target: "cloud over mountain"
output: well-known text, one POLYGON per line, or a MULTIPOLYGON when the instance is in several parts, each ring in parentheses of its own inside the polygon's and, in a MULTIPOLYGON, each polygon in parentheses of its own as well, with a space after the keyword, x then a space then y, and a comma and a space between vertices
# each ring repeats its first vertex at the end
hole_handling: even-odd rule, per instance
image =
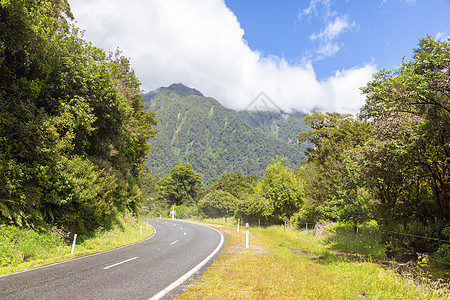
MULTIPOLYGON (((205 95, 214 97, 230 108, 243 109, 263 90, 279 108, 307 111, 314 109, 355 113, 364 102, 364 97, 359 93, 359 88, 367 83, 377 68, 370 62, 351 68, 339 70, 326 79, 317 80, 312 61, 306 58, 300 59, 294 63, 288 62, 284 58, 275 56, 264 56, 259 52, 250 48, 244 38, 244 31, 233 12, 226 6, 223 0, 202 0, 180 1, 173 0, 155 1, 130 1, 125 4, 118 0, 72 0, 71 5, 79 27, 86 30, 85 38, 107 51, 114 51, 118 46, 130 60, 146 91, 178 82, 200 89, 205 95)), ((339 34, 354 27, 353 23, 342 17, 335 18, 332 24, 322 32, 318 33, 316 38, 335 43, 339 34)))

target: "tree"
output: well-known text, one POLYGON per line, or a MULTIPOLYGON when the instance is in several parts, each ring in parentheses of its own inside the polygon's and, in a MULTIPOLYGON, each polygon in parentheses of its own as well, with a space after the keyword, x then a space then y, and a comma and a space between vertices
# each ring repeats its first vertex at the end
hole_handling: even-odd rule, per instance
POLYGON ((374 129, 372 137, 366 146, 359 154, 359 161, 364 167, 365 174, 369 178, 368 182, 375 191, 387 220, 391 217, 401 220, 417 219, 424 223, 440 221, 449 222, 450 218, 450 147, 450 82, 449 78, 450 66, 450 41, 435 41, 431 36, 420 40, 419 48, 415 49, 412 61, 404 61, 401 67, 392 71, 383 70, 376 74, 373 80, 362 89, 368 99, 361 111, 362 117, 371 122, 374 129))
POLYGON ((235 172, 237 173, 226 174, 221 177, 208 191, 208 193, 221 190, 229 193, 235 197, 239 199, 243 198, 247 194, 253 189, 257 182, 257 177, 254 175, 244 175, 239 172, 235 172))
MULTIPOLYGON (((297 170, 297 175, 301 177, 305 184, 306 202, 300 213, 302 219, 301 222, 311 222, 319 219, 330 218, 336 220, 338 215, 333 210, 336 206, 332 201, 341 201, 345 199, 339 198, 344 195, 342 191, 348 183, 349 176, 345 168, 346 164, 346 159, 350 151, 359 146, 362 146, 369 137, 371 132, 371 128, 369 123, 359 121, 350 115, 337 113, 328 113, 322 114, 317 112, 305 118, 313 130, 298 135, 299 143, 310 142, 314 147, 307 149, 308 161, 302 167, 297 170)), ((351 201, 350 197, 352 194, 346 194, 346 202, 351 201)))
POLYGON ((129 60, 118 54, 108 56, 101 50, 84 41, 78 29, 66 21, 73 18, 66 0, 28 0, 6 1, 0 1, 0 117, 0 222, 12 222, 19 226, 44 227, 48 224, 57 226, 67 231, 85 233, 112 223, 118 213, 129 211, 138 215, 141 198, 139 180, 144 158, 149 150, 148 139, 156 133, 153 128, 156 122, 154 113, 145 111, 140 101, 142 95, 139 82, 129 64, 129 60))
POLYGON ((265 208, 263 215, 273 217, 280 221, 289 220, 299 209, 303 203, 304 199, 304 191, 302 183, 300 181, 295 175, 294 171, 284 165, 282 160, 278 160, 267 167, 264 175, 260 182, 259 188, 256 192, 265 208))
POLYGON ((165 198, 170 204, 179 205, 185 204, 186 205, 192 205, 196 203, 202 190, 204 189, 201 174, 194 171, 191 165, 187 163, 177 165, 171 172, 164 177, 158 182, 158 186, 161 197, 165 198))
POLYGON ((218 218, 223 217, 227 218, 233 216, 235 212, 237 206, 238 200, 231 194, 222 190, 219 190, 206 194, 199 202, 199 209, 206 215, 211 218, 218 218))

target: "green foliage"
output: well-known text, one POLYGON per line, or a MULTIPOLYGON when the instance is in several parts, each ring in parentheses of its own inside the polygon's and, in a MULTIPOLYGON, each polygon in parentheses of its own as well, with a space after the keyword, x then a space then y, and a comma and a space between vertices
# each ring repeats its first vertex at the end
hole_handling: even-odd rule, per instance
POLYGON ((362 110, 362 116, 371 122, 374 128, 372 137, 361 151, 356 153, 356 158, 361 165, 363 173, 380 203, 379 220, 386 224, 395 223, 407 223, 413 220, 419 220, 423 223, 434 222, 448 223, 450 219, 449 183, 450 157, 450 103, 449 92, 450 42, 436 41, 429 37, 421 40, 412 60, 403 62, 401 67, 392 71, 383 70, 376 74, 375 79, 362 89, 368 98, 362 110))
POLYGON ((236 173, 226 174, 221 177, 209 190, 208 188, 208 193, 221 190, 222 191, 227 192, 239 199, 242 199, 246 195, 253 192, 253 190, 256 184, 258 179, 255 175, 244 175, 239 172, 236 173))
POLYGON ((139 82, 130 66, 129 61, 118 52, 108 56, 101 50, 84 41, 78 30, 65 19, 72 17, 67 1, 60 0, 52 1, 28 0, 8 1, 1 1, 0 20, 0 150, 0 223, 12 223, 19 226, 44 228, 49 224, 54 224, 73 232, 84 233, 112 223, 117 212, 130 211, 138 215, 141 195, 138 184, 145 156, 149 149, 148 140, 155 132, 152 127, 156 123, 153 112, 146 112, 140 102, 142 95, 139 82))
POLYGON ((290 219, 300 208, 304 200, 304 190, 303 185, 299 179, 296 176, 293 170, 284 165, 283 161, 278 160, 275 163, 268 166, 264 175, 261 181, 260 188, 257 192, 261 198, 266 207, 265 215, 269 215, 281 221, 290 219))
POLYGON ((262 219, 264 224, 279 223, 288 220, 299 210, 304 200, 304 192, 303 185, 293 170, 285 166, 285 159, 278 159, 272 164, 268 166, 264 175, 255 188, 253 193, 248 195, 241 200, 236 211, 236 217, 247 220, 254 223, 257 219, 262 219))
MULTIPOLYGON (((386 247, 383 239, 383 235, 378 225, 375 221, 358 224, 358 253, 366 256, 380 259, 385 257, 386 247)), ((356 235, 355 226, 344 223, 336 223, 325 228, 327 233, 323 238, 323 242, 331 248, 331 249, 348 251, 352 253, 356 253, 356 235)))
POLYGON ((56 248, 65 245, 62 239, 56 235, 48 232, 46 233, 37 233, 36 231, 29 229, 22 229, 12 226, 6 226, 4 227, 0 227, 0 266, 11 265, 16 265, 22 262, 48 255, 48 253, 52 253, 56 248))
MULTIPOLYGON (((206 187, 210 187, 225 174, 240 172, 245 175, 253 174, 257 176, 262 176, 266 167, 275 156, 282 155, 289 158, 289 167, 298 167, 304 156, 298 146, 290 144, 283 140, 262 130, 248 125, 243 121, 238 113, 222 106, 219 102, 212 98, 205 97, 195 90, 187 88, 181 84, 175 84, 168 87, 146 94, 142 100, 146 107, 157 111, 159 124, 156 128, 159 132, 153 143, 152 155, 146 161, 152 173, 160 177, 168 173, 172 168, 181 163, 188 162, 204 177, 206 187)), ((300 129, 291 131, 291 141, 300 129)), ((294 122, 300 123, 296 117, 288 118, 294 122)))
POLYGON ((448 244, 442 244, 434 254, 435 262, 434 260, 435 265, 437 265, 448 269, 449 267, 450 269, 450 245, 448 244))
POLYGON ((370 124, 356 120, 350 115, 345 115, 337 113, 328 113, 322 114, 317 112, 305 118, 313 130, 309 132, 304 132, 297 136, 300 143, 308 142, 315 146, 307 149, 308 162, 297 170, 297 175, 304 180, 306 196, 305 204, 296 217, 299 222, 313 222, 321 219, 344 220, 355 220, 360 219, 368 213, 361 208, 371 198, 364 190, 363 183, 354 178, 354 172, 351 162, 347 160, 349 151, 363 145, 370 135, 371 129, 370 124))
POLYGON ((184 163, 178 165, 171 170, 170 174, 168 174, 158 182, 158 187, 161 198, 165 199, 169 205, 176 205, 178 206, 183 204, 189 206, 196 204, 203 189, 203 180, 201 174, 193 170, 193 168, 189 163, 184 163))
POLYGON ((291 145, 298 149, 300 157, 304 157, 304 153, 309 144, 305 143, 299 146, 296 137, 295 139, 295 134, 312 130, 305 122, 305 118, 307 114, 301 112, 295 111, 291 113, 287 113, 280 111, 268 111, 258 110, 256 111, 248 110, 246 111, 238 111, 239 115, 245 123, 257 129, 263 134, 278 138, 282 143, 286 143, 291 145))
POLYGON ((260 220, 264 225, 268 225, 280 221, 276 220, 267 213, 266 207, 259 197, 256 197, 256 194, 250 194, 240 200, 237 206, 235 213, 235 217, 241 220, 245 220, 245 222, 256 224, 260 220))
POLYGON ((217 190, 209 193, 200 200, 198 206, 200 211, 204 213, 207 217, 211 218, 232 217, 234 214, 237 206, 238 200, 231 194, 222 190, 217 190))
POLYGON ((184 204, 175 207, 176 215, 174 216, 178 219, 189 219, 194 218, 194 217, 199 215, 200 214, 198 206, 188 206, 184 204))

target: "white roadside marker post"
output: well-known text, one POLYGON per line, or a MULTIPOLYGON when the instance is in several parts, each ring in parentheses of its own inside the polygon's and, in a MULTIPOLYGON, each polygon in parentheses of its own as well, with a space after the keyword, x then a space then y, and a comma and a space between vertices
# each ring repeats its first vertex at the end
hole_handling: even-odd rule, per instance
POLYGON ((77 234, 74 234, 73 245, 72 244, 71 254, 75 253, 74 252, 76 242, 77 234))
POLYGON ((140 225, 140 235, 142 235, 142 225, 140 225))
POLYGON ((250 224, 246 223, 246 248, 249 248, 249 225, 250 224))
POLYGON ((172 220, 174 220, 174 217, 176 213, 175 210, 175 206, 174 204, 173 208, 170 213, 172 216, 172 220))
POLYGON ((239 232, 240 219, 238 219, 237 230, 238 234, 239 232))

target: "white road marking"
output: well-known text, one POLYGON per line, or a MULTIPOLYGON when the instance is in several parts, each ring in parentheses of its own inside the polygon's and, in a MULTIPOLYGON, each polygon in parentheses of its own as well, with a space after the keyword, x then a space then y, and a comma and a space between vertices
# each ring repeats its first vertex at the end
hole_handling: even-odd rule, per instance
POLYGON ((169 245, 174 245, 176 243, 180 241, 178 240, 177 240, 173 242, 169 245))
POLYGON ((184 235, 186 235, 186 232, 184 232, 184 235))
POLYGON ((182 276, 177 280, 161 291, 149 299, 150 300, 158 300, 162 298, 185 281, 193 274, 202 268, 214 255, 218 253, 222 246, 224 242, 224 237, 222 233, 221 232, 214 228, 208 227, 219 233, 221 238, 220 242, 216 249, 206 258, 195 267, 182 276))
POLYGON ((139 257, 135 257, 130 259, 114 264, 103 268, 105 270, 119 265, 136 259, 139 257))
POLYGON ((30 272, 50 267, 75 261, 80 260, 94 256, 98 256, 107 253, 115 251, 141 243, 150 239, 156 235, 156 228, 154 227, 150 224, 150 225, 153 229, 153 234, 145 239, 134 243, 122 246, 108 250, 76 258, 68 260, 50 264, 35 268, 17 272, 4 275, 0 276, 0 278, 3 277, 7 277, 18 274, 30 272))

